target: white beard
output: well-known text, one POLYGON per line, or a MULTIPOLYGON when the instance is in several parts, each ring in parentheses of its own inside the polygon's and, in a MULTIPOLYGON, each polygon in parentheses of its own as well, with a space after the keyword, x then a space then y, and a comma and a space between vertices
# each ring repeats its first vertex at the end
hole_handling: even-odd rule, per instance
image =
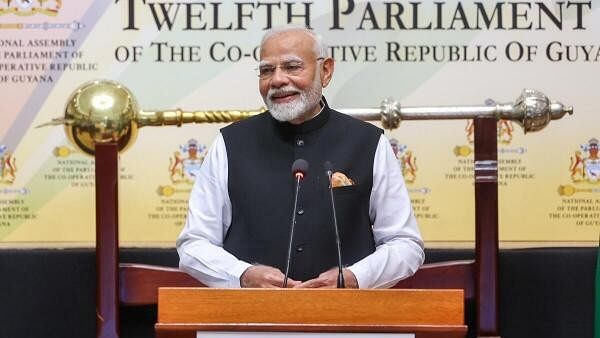
POLYGON ((310 88, 306 89, 305 91, 301 91, 294 86, 290 85, 276 89, 270 88, 265 98, 263 98, 270 113, 276 120, 283 122, 288 122, 296 119, 305 114, 321 100, 322 92, 319 70, 317 70, 314 81, 310 88), (300 93, 299 97, 291 102, 283 103, 274 103, 272 100, 272 96, 280 93, 300 93))

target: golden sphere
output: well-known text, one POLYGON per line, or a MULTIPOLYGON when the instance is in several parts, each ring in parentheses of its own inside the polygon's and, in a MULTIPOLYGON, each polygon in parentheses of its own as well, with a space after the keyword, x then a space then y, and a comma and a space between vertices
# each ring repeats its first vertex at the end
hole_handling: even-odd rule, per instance
POLYGON ((138 105, 131 91, 124 86, 117 82, 108 80, 95 80, 82 85, 72 94, 67 103, 65 110, 65 131, 70 141, 81 150, 90 155, 94 155, 96 143, 103 143, 114 142, 118 143, 119 151, 124 150, 134 142, 137 135, 137 127, 136 117, 138 113, 138 105))

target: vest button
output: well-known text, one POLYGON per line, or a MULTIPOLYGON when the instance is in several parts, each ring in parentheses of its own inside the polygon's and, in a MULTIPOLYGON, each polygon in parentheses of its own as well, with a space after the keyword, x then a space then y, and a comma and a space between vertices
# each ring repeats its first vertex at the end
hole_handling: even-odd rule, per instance
POLYGON ((297 146, 301 147, 304 146, 304 141, 300 139, 296 141, 297 146))
POLYGON ((304 249, 302 245, 298 245, 296 248, 296 251, 300 253, 301 251, 302 253, 304 249))
POLYGON ((304 214, 304 210, 303 209, 299 209, 297 212, 298 215, 303 215, 304 214))

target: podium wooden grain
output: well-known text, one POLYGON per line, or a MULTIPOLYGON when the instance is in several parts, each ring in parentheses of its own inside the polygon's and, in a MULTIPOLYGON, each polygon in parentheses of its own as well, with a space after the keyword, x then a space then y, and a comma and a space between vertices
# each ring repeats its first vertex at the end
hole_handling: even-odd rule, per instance
POLYGON ((464 296, 462 290, 406 290, 400 289, 378 290, 322 289, 221 289, 196 288, 160 288, 158 295, 158 321, 155 327, 157 338, 194 338, 199 331, 296 332, 334 332, 415 333, 417 338, 462 338, 466 336, 467 327, 464 323, 464 296))

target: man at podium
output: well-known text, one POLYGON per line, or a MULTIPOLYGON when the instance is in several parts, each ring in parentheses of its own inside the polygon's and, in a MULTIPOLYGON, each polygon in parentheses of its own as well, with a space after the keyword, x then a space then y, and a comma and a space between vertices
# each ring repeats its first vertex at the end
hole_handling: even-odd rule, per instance
POLYGON ((292 216, 296 218, 286 287, 336 287, 338 276, 338 257, 333 214, 337 215, 345 287, 362 288, 381 288, 393 286, 396 282, 415 273, 424 261, 423 244, 397 160, 382 130, 372 125, 352 118, 331 109, 322 94, 322 89, 328 85, 333 75, 334 63, 320 37, 309 29, 287 26, 269 30, 262 39, 258 69, 259 90, 269 111, 222 128, 203 163, 190 196, 188 218, 177 243, 181 269, 211 287, 283 287, 292 216), (296 159, 305 159, 310 165, 299 189, 296 212, 293 216, 296 181, 290 170, 296 159), (330 199, 330 180, 323 163, 330 163, 335 210, 330 199))

